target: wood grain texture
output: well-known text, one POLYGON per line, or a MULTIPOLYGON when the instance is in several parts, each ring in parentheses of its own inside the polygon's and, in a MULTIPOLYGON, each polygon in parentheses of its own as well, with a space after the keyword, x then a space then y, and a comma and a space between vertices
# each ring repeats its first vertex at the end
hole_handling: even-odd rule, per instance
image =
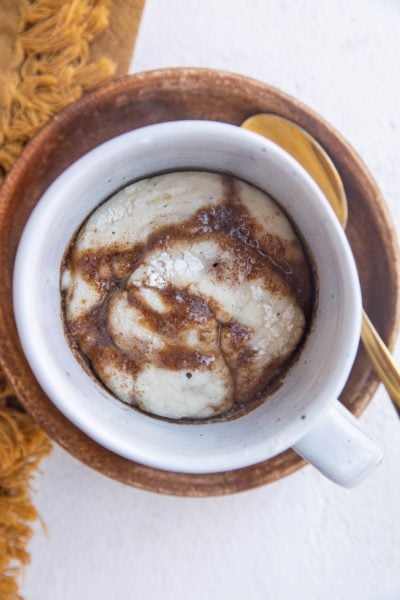
MULTIPOLYGON (((117 456, 97 444, 75 427, 57 410, 38 385, 25 359, 19 343, 12 311, 11 283, 15 253, 23 227, 37 201, 51 182, 69 165, 89 150, 114 136, 147 124, 180 119, 208 119, 238 124, 251 115, 262 112, 272 112, 293 120, 316 137, 334 161, 343 180, 348 197, 350 214, 347 232, 359 270, 365 307, 386 344, 393 348, 399 321, 399 257, 394 230, 384 200, 371 175, 349 144, 323 119, 289 96, 260 82, 234 74, 201 69, 170 69, 140 74, 119 79, 88 94, 62 111, 39 132, 16 162, 0 192, 0 273, 3 287, 0 302, 1 363, 21 401, 51 437, 77 458, 105 474, 128 484, 162 493, 189 496, 203 496, 227 494, 269 483, 290 474, 304 465, 304 461, 290 450, 272 459, 251 467, 230 472, 204 475, 179 474, 152 469, 117 456)), ((340 400, 357 416, 366 408, 379 383, 364 350, 360 348, 350 377, 340 400)))

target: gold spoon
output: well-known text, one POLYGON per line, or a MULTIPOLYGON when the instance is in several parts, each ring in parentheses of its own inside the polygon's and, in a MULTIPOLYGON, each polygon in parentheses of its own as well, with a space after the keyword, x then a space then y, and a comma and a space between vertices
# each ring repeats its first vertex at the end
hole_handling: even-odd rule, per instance
MULTIPOLYGON (((295 158, 314 179, 326 196, 343 228, 346 227, 348 215, 348 205, 343 183, 335 166, 325 151, 313 137, 295 123, 277 115, 264 113, 255 115, 247 119, 242 123, 241 127, 257 133, 275 142, 295 158)), ((400 372, 386 346, 373 325, 365 311, 363 311, 361 337, 365 348, 376 372, 386 388, 400 417, 400 372)))

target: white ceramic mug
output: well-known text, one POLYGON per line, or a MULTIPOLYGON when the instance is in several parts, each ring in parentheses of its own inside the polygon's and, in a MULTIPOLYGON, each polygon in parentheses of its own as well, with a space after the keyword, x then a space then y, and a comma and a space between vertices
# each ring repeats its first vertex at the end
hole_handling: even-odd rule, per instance
POLYGON ((191 473, 221 472, 253 465, 292 447, 330 479, 344 486, 352 486, 363 480, 382 459, 383 453, 361 430, 357 421, 337 400, 348 378, 358 348, 361 319, 361 294, 355 264, 346 238, 322 192, 298 163, 275 144, 255 134, 227 124, 203 121, 179 121, 145 127, 114 138, 91 151, 68 168, 47 190, 32 213, 21 238, 14 271, 14 311, 22 346, 36 378, 50 399, 74 424, 99 443, 122 456, 159 469, 191 473), (230 173, 268 192, 286 211, 301 233, 315 262, 318 279, 317 306, 306 343, 299 358, 287 373, 281 386, 263 404, 247 414, 232 421, 200 424, 179 424, 156 419, 129 407, 116 399, 86 373, 74 357, 64 336, 60 310, 60 266, 64 252, 77 228, 95 207, 127 183, 157 173, 190 168, 230 173))

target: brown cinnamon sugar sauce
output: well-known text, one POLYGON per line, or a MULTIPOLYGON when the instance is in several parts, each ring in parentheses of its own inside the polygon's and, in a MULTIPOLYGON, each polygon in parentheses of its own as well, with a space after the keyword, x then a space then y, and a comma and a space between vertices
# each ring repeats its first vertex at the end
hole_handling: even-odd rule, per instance
MULTIPOLYGON (((61 269, 73 278, 77 272, 98 293, 100 300, 77 317, 68 319, 65 315, 69 291, 63 292, 65 330, 71 347, 82 356, 99 379, 108 387, 107 374, 111 369, 133 381, 148 366, 173 372, 184 371, 189 386, 196 373, 223 369, 228 387, 227 399, 215 410, 211 407, 205 418, 230 418, 254 408, 282 376, 296 355, 311 317, 314 296, 313 279, 305 253, 297 237, 289 240, 260 230, 259 225, 240 200, 237 179, 222 175, 224 192, 218 203, 203 206, 187 219, 155 228, 144 242, 128 245, 119 243, 118 239, 111 245, 97 249, 78 250, 74 240, 68 249, 61 269), (232 314, 213 295, 194 289, 192 284, 181 286, 169 280, 154 289, 162 308, 147 301, 142 291, 152 286, 145 284, 139 286, 131 276, 149 257, 171 252, 178 248, 197 248, 196 244, 210 243, 219 248, 219 254, 206 273, 213 286, 236 289, 254 282, 275 297, 289 298, 304 316, 304 332, 291 351, 275 357, 261 367, 255 356, 259 351, 250 344, 255 331, 232 314), (148 338, 131 338, 115 326, 115 316, 123 305, 135 315, 140 315, 140 326, 148 332, 148 338), (160 341, 157 347, 151 342, 152 334, 160 341), (188 343, 189 336, 195 336, 195 343, 188 343)), ((146 405, 133 395, 129 403, 145 411, 146 405)), ((274 324, 279 318, 278 312, 273 318, 274 324)))

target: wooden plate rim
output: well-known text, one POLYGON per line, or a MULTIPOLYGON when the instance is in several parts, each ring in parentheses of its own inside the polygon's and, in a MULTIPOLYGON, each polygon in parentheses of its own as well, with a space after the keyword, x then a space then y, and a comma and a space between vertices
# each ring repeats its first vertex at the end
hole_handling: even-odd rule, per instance
MULTIPOLYGON (((206 80, 228 87, 248 86, 254 98, 272 95, 290 109, 291 118, 300 125, 307 127, 310 120, 313 126, 310 132, 323 144, 321 137, 333 137, 340 150, 345 154, 368 185, 376 200, 377 219, 386 243, 388 253, 392 258, 392 265, 396 281, 395 318, 386 342, 391 349, 394 345, 400 323, 400 262, 395 229, 388 210, 378 186, 360 157, 342 136, 327 122, 316 113, 294 98, 274 87, 251 78, 228 72, 205 69, 174 68, 145 72, 120 78, 89 93, 62 110, 45 125, 28 144, 13 166, 0 191, 0 233, 3 229, 3 220, 8 200, 13 196, 18 182, 28 168, 30 159, 39 152, 41 147, 53 138, 61 124, 72 120, 84 107, 91 106, 105 98, 114 97, 157 86, 164 89, 179 88, 180 83, 189 81, 200 90, 206 80)), ((126 461, 100 447, 82 433, 78 432, 84 443, 77 449, 72 448, 69 439, 63 435, 61 430, 66 420, 55 408, 51 417, 47 418, 37 411, 35 397, 25 385, 19 374, 21 370, 27 373, 28 380, 33 376, 25 359, 18 341, 10 340, 4 333, 4 315, 0 310, 0 330, 2 342, 0 346, 0 364, 25 408, 36 418, 43 429, 67 450, 82 461, 109 476, 140 488, 162 493, 187 496, 200 496, 219 495, 236 492, 274 481, 304 466, 305 462, 290 450, 275 458, 276 467, 272 472, 267 468, 268 461, 238 471, 200 476, 170 473, 131 463, 131 473, 127 475, 127 469, 114 469, 112 459, 126 461), (104 456, 108 453, 108 460, 93 462, 93 453, 97 448, 104 456), (86 453, 90 445, 91 451, 86 453)), ((371 371, 352 407, 354 414, 360 415, 369 403, 379 383, 375 374, 371 371)))

